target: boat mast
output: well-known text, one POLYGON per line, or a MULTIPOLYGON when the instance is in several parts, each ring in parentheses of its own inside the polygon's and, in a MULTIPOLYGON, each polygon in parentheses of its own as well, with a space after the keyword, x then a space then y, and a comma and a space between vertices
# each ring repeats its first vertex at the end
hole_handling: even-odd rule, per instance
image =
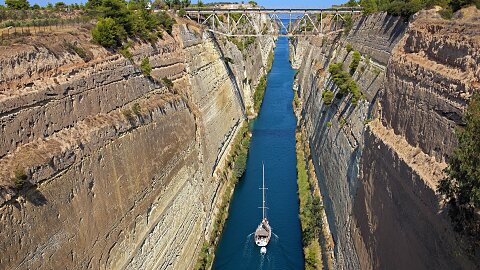
POLYGON ((263 203, 262 207, 263 213, 263 219, 265 219, 265 191, 264 174, 264 164, 262 161, 262 193, 263 203))

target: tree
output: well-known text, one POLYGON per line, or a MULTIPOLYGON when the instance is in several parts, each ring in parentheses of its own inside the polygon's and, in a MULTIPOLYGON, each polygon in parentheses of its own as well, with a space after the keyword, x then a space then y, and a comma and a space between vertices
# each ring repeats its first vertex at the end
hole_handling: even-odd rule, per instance
POLYGON ((122 26, 118 25, 114 19, 110 18, 105 18, 99 20, 96 25, 92 31, 92 35, 94 40, 101 45, 105 47, 111 48, 116 46, 120 44, 122 39, 126 37, 126 33, 122 26))
POLYGON ((66 8, 68 6, 63 2, 58 2, 55 4, 55 8, 58 10, 62 10, 66 8))
POLYGON ((254 1, 250 1, 248 2, 251 6, 255 7, 259 4, 258 3, 254 1))
POLYGON ((166 0, 155 0, 152 5, 153 8, 156 9, 160 9, 165 10, 169 7, 168 6, 165 1, 166 0))
POLYGON ((181 2, 181 6, 184 7, 182 8, 190 6, 191 2, 190 0, 182 0, 181 2))
POLYGON ((350 71, 350 73, 352 76, 355 72, 360 62, 361 58, 361 56, 359 52, 358 51, 354 51, 352 58, 352 61, 349 67, 350 71))
POLYGON ((86 7, 90 9, 94 9, 101 6, 102 4, 102 0, 88 0, 86 4, 86 7))
POLYGON ((28 1, 26 0, 5 0, 5 2, 6 6, 10 9, 17 10, 26 10, 30 8, 30 5, 28 1))
POLYGON ((329 90, 325 90, 322 94, 322 98, 324 102, 325 105, 330 105, 332 102, 334 98, 334 92, 333 92, 329 90))
MULTIPOLYGON (((451 206, 450 213, 452 219, 455 223, 457 229, 461 231, 470 229, 478 230, 478 220, 475 220, 475 216, 474 212, 480 208, 480 111, 480 94, 476 93, 473 97, 470 102, 464 117, 465 123, 465 127, 457 131, 458 143, 458 147, 454 152, 445 171, 447 175, 445 179, 441 180, 438 187, 438 191, 445 196, 446 202, 451 206)), ((477 237, 479 232, 475 231, 477 237)))
POLYGON ((141 63, 140 68, 142 72, 145 76, 150 76, 152 69, 150 64, 149 59, 148 57, 144 57, 141 63))
POLYGON ((350 7, 354 7, 358 6, 358 3, 354 0, 349 0, 345 5, 345 6, 350 7))
POLYGON ((185 9, 181 8, 178 13, 179 16, 182 17, 186 16, 186 12, 185 9))
POLYGON ((360 4, 364 9, 364 14, 366 15, 377 12, 378 10, 377 2, 374 0, 361 0, 360 3, 360 4))

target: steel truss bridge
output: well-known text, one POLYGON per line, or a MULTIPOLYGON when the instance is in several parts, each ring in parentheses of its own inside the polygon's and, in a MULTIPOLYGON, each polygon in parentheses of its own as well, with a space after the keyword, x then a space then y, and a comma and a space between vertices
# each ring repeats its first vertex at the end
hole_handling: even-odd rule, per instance
POLYGON ((362 13, 362 8, 341 7, 337 8, 315 9, 288 9, 250 8, 246 9, 234 8, 185 9, 185 17, 200 24, 205 25, 209 31, 226 36, 237 37, 281 36, 313 36, 324 35, 333 31, 337 31, 338 25, 345 21, 346 16, 360 16, 362 13), (326 29, 327 24, 333 28, 326 29))

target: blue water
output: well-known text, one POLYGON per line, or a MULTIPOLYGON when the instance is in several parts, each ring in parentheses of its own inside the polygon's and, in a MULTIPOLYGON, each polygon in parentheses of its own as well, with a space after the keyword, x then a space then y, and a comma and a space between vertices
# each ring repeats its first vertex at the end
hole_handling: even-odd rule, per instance
POLYGON ((290 65, 288 57, 288 38, 278 38, 273 67, 268 78, 268 83, 262 107, 259 115, 253 126, 253 135, 245 174, 237 185, 230 207, 229 214, 222 237, 217 248, 213 269, 225 270, 242 269, 304 269, 304 261, 301 242, 301 232, 298 214, 299 210, 297 193, 296 174, 295 134, 296 121, 292 107, 293 93, 292 88, 294 72, 290 65), (262 218, 261 205, 261 198, 262 160, 265 164, 265 178, 267 189, 267 215, 274 234, 268 246, 266 255, 261 255, 260 250, 254 243, 252 235, 262 218))

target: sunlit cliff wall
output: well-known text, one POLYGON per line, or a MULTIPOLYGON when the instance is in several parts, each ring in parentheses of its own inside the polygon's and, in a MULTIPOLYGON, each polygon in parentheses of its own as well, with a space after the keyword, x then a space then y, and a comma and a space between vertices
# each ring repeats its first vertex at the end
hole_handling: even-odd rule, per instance
MULTIPOLYGON (((181 23, 174 27, 173 34, 153 44, 136 42, 130 50, 133 55, 132 61, 91 43, 89 30, 81 28, 72 32, 41 34, 18 41, 0 51, 0 205, 0 269, 192 269, 204 238, 209 233, 218 200, 222 197, 223 184, 215 175, 238 126, 245 120, 244 103, 238 97, 240 89, 236 87, 215 38, 194 24, 181 23), (138 66, 144 57, 148 57, 152 68, 151 77, 143 75, 138 66), (15 187, 15 172, 24 172, 28 178, 23 188, 15 187), (72 45, 84 50, 87 56, 82 58, 70 49, 72 45), (173 81, 173 87, 168 87, 163 78, 173 81)), ((256 50, 251 53, 256 60, 268 57, 268 51, 256 50)), ((255 60, 244 65, 264 65, 255 60)))

